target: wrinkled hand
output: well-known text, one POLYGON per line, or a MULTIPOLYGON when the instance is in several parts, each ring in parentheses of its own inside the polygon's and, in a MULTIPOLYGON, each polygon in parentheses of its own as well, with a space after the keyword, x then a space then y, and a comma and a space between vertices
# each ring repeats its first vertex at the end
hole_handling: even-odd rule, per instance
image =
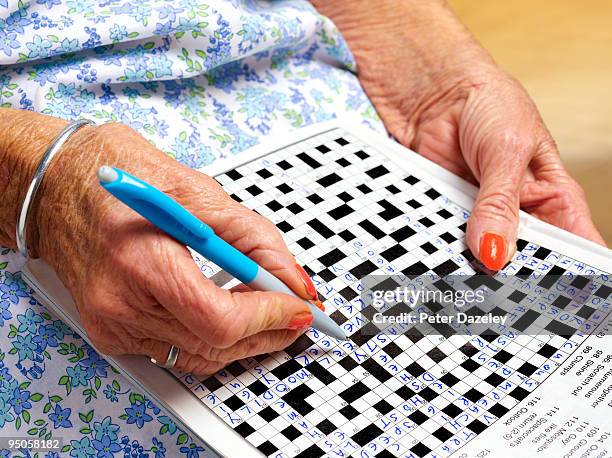
MULTIPOLYGON (((388 127, 398 140, 426 157, 468 180, 480 184, 480 189, 467 228, 467 243, 472 252, 491 270, 500 270, 515 253, 520 208, 547 222, 600 244, 605 244, 593 223, 583 190, 569 175, 562 163, 554 141, 545 126, 533 102, 520 84, 495 66, 485 65, 464 80, 440 85, 430 99, 423 100, 418 107, 400 120, 396 113, 390 113, 388 127)), ((380 114, 387 123, 384 108, 380 114)))
POLYGON ((272 223, 231 199, 212 178, 184 167, 155 148, 130 128, 116 124, 84 128, 72 137, 47 173, 35 217, 40 235, 35 250, 55 268, 75 300, 84 326, 95 347, 105 354, 142 354, 165 362, 171 343, 182 349, 175 368, 201 374, 214 373, 230 361, 286 347, 312 322, 312 315, 303 300, 281 294, 246 290, 230 291, 221 289, 203 276, 186 248, 157 229, 133 211, 106 193, 97 182, 95 172, 102 163, 120 167, 166 192, 211 226, 218 235, 277 276, 304 299, 314 299, 316 293, 306 273, 298 266, 272 223))

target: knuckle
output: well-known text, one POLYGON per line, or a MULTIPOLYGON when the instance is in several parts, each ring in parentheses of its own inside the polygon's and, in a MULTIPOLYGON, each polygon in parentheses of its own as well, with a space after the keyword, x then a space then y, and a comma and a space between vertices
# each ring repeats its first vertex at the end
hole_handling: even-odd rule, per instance
POLYGON ((508 196, 511 191, 505 192, 501 189, 491 191, 481 198, 474 208, 472 216, 476 218, 497 218, 507 222, 507 223, 514 224, 518 215, 518 206, 513 201, 514 199, 508 196))

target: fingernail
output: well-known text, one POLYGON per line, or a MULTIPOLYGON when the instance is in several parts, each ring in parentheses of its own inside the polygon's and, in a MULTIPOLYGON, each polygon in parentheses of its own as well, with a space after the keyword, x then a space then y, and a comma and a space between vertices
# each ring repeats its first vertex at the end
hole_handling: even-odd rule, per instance
POLYGON ((312 302, 315 303, 313 304, 322 311, 324 312, 325 311, 325 307, 323 303, 321 301, 317 300, 312 302))
POLYGON ((316 290, 314 285, 307 272, 303 268, 303 267, 296 263, 296 269, 305 287, 307 295, 311 298, 316 300, 318 298, 316 290))
POLYGON ((294 330, 310 326, 313 320, 313 315, 309 312, 301 312, 294 316, 289 323, 287 327, 289 329, 294 330))
POLYGON ((492 270, 498 271, 504 267, 506 259, 506 242, 503 236, 491 232, 487 232, 482 235, 480 246, 480 254, 481 260, 486 267, 492 270))

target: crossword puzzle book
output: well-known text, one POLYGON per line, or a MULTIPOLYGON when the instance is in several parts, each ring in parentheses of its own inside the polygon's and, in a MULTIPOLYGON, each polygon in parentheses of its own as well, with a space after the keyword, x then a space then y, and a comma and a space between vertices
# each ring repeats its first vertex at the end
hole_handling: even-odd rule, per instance
MULTIPOLYGON (((506 267, 494 276, 486 273, 465 246, 464 235, 474 189, 389 140, 332 124, 314 128, 273 149, 259 148, 256 154, 238 157, 209 171, 233 198, 275 222, 295 257, 311 276, 330 316, 352 336, 342 343, 311 329, 282 351, 237 361, 209 378, 163 371, 141 358, 113 359, 118 367, 221 455, 291 457, 471 457, 498 456, 603 457, 612 451, 612 347, 609 335, 611 302, 610 252, 524 216, 516 254, 506 267), (420 278, 443 278, 446 290, 456 276, 487 296, 488 315, 506 318, 485 323, 477 334, 455 324, 433 322, 419 329, 399 321, 383 330, 373 325, 377 310, 364 299, 365 278, 420 278)), ((45 303, 78 329, 78 317, 54 289, 41 267, 31 263, 24 275, 45 303)), ((193 254, 203 273, 224 288, 236 282, 218 267, 193 254)), ((464 316, 475 316, 473 307, 464 316)), ((392 307, 379 309, 388 315, 392 307)))

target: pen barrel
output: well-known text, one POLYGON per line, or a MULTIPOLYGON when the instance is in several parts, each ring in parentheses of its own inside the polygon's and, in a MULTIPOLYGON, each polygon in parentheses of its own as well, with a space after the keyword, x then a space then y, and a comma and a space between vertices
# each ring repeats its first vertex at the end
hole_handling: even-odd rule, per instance
POLYGON ((256 277, 260 268, 255 262, 219 237, 214 236, 204 239, 197 239, 183 242, 189 246, 197 252, 216 264, 225 271, 246 284, 250 284, 256 277))

